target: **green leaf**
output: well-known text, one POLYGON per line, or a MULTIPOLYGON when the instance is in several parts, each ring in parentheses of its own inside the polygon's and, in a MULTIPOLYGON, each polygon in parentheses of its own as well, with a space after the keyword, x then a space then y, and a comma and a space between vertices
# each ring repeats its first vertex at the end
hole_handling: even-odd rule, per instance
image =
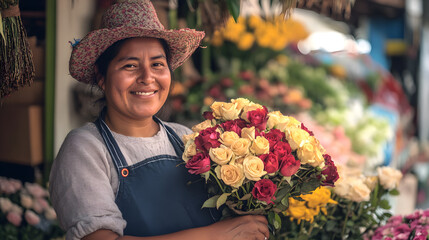
POLYGON ((231 193, 224 193, 217 199, 216 204, 216 208, 219 209, 221 205, 222 207, 223 203, 224 205, 227 199, 227 197, 231 195, 231 193))
POLYGON ((240 12, 240 0, 227 0, 227 6, 230 13, 236 22, 238 21, 238 19, 240 12))
POLYGON ((389 210, 391 207, 388 200, 384 199, 380 201, 379 204, 379 205, 382 209, 389 210))
POLYGON ((274 228, 278 230, 279 229, 281 228, 281 222, 282 222, 281 218, 278 213, 277 213, 270 211, 268 214, 268 220, 269 224, 270 224, 275 227, 274 228))
POLYGON ((320 186, 320 183, 318 179, 313 179, 307 182, 304 182, 301 187, 301 193, 308 193, 315 190, 316 188, 320 186))
POLYGON ((6 47, 6 39, 4 33, 3 27, 3 23, 1 13, 0 11, 0 35, 1 35, 3 40, 5 44, 6 47))
POLYGON ((221 195, 216 195, 206 200, 203 204, 202 208, 212 208, 216 207, 216 203, 218 199, 221 195))
POLYGON ((281 204, 285 206, 287 209, 289 205, 289 198, 288 197, 284 197, 281 201, 281 204))
POLYGON ((250 199, 252 195, 253 194, 249 193, 245 195, 241 198, 239 199, 242 200, 244 200, 242 201, 250 199))
POLYGON ((393 189, 389 191, 389 194, 393 196, 397 196, 401 193, 396 189, 393 189))

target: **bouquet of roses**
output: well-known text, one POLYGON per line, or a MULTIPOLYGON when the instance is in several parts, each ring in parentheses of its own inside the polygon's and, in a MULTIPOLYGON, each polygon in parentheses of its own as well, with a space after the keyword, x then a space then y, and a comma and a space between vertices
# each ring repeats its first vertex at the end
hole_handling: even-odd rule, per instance
POLYGON ((191 174, 201 174, 206 180, 209 193, 213 196, 204 203, 202 207, 216 207, 227 206, 223 212, 225 217, 226 212, 240 215, 247 214, 261 214, 268 215, 268 221, 276 230, 281 228, 281 218, 279 214, 287 210, 290 197, 300 199, 299 195, 310 193, 320 186, 324 185, 333 186, 338 177, 336 166, 319 142, 305 126, 293 117, 286 116, 277 111, 269 112, 266 107, 239 97, 228 102, 214 102, 211 106, 211 111, 204 113, 205 121, 196 125, 192 129, 194 133, 184 136, 185 150, 182 158, 186 163, 186 167, 191 174))

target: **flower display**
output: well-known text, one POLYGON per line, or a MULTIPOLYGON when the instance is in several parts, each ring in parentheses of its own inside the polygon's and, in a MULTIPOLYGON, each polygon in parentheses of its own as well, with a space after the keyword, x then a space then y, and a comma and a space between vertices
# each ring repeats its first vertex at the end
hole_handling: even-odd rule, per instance
POLYGON ((48 200, 48 191, 38 184, 26 182, 24 184, 19 180, 2 177, 0 177, 0 239, 31 239, 40 240, 62 238, 65 234, 60 228, 57 221, 57 217, 55 211, 50 204, 48 200))
POLYGON ((338 177, 335 164, 328 155, 310 130, 293 117, 284 115, 278 111, 268 111, 266 107, 244 98, 240 98, 225 102, 215 102, 210 106, 210 110, 204 114, 206 120, 192 127, 193 133, 183 137, 185 147, 183 159, 190 174, 201 174, 206 180, 211 197, 204 203, 203 207, 215 207, 219 208, 225 206, 235 214, 267 214, 270 222, 276 229, 280 229, 281 223, 280 214, 288 209, 290 198, 300 196, 311 192, 322 185, 333 186, 338 177))

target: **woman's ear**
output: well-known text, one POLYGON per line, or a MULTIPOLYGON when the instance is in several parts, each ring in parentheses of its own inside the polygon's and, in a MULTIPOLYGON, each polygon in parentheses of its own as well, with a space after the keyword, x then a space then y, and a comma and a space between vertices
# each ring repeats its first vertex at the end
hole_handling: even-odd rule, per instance
POLYGON ((94 67, 96 81, 98 86, 104 91, 105 89, 105 80, 104 76, 100 73, 97 66, 94 67))

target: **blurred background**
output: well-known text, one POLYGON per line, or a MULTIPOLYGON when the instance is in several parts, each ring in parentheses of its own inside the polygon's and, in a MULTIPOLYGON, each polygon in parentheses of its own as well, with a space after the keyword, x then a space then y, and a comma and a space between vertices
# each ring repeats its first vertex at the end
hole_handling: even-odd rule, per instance
MULTIPOLYGON (((402 194, 392 201, 395 213, 408 214, 417 208, 429 208, 429 2, 422 0, 356 0, 351 8, 343 7, 340 12, 331 1, 306 1, 299 3, 286 19, 280 15, 281 9, 274 1, 241 1, 235 15, 224 21, 216 13, 213 3, 208 0, 196 7, 194 1, 176 0, 152 0, 164 27, 175 28, 191 27, 206 31, 207 35, 193 57, 175 72, 175 84, 168 102, 159 114, 163 120, 178 122, 190 127, 203 119, 201 115, 213 101, 225 101, 232 98, 245 97, 303 121, 312 130, 336 162, 356 167, 370 174, 379 166, 390 166, 400 170, 404 175, 399 190, 402 194)), ((68 62, 73 44, 91 30, 98 28, 102 12, 112 4, 112 0, 50 0, 42 1, 20 0, 19 5, 23 24, 27 33, 35 68, 35 80, 30 86, 24 87, 1 99, 0 114, 0 176, 47 185, 50 167, 68 131, 96 118, 99 109, 95 103, 99 96, 97 90, 74 80, 68 72, 68 62)))

